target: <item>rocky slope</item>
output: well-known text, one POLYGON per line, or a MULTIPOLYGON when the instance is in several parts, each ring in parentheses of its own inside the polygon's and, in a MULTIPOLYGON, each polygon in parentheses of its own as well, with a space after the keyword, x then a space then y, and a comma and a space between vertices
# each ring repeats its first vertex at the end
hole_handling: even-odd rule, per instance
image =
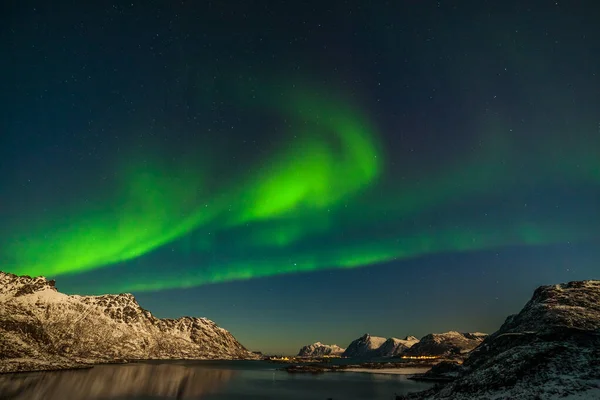
POLYGON ((465 353, 471 351, 481 344, 487 335, 479 332, 473 333, 462 333, 453 331, 443 333, 435 334, 429 334, 421 338, 421 340, 413 346, 406 350, 403 354, 410 356, 420 356, 424 355, 431 356, 448 356, 465 353))
POLYGON ((377 348, 374 352, 375 357, 391 357, 400 355, 405 353, 409 349, 418 343, 419 343, 419 339, 413 336, 408 336, 404 339, 392 338, 387 339, 378 349, 377 348))
POLYGON ((481 345, 470 354, 460 369, 456 371, 458 378, 451 383, 428 391, 398 398, 409 399, 473 399, 600 399, 600 281, 580 281, 557 285, 539 287, 519 314, 508 317, 500 329, 485 339, 481 345))
POLYGON ((300 357, 311 357, 334 356, 340 356, 346 350, 334 344, 330 345, 323 344, 317 341, 316 343, 302 347, 297 355, 300 357))
POLYGON ((249 352, 227 331, 208 319, 185 317, 174 319, 158 319, 140 306, 131 294, 95 296, 68 296, 57 291, 53 282, 41 277, 33 278, 0 272, 0 372, 53 369, 72 367, 79 363, 105 362, 117 359, 161 359, 165 358, 186 359, 217 359, 257 358, 254 354, 249 352))

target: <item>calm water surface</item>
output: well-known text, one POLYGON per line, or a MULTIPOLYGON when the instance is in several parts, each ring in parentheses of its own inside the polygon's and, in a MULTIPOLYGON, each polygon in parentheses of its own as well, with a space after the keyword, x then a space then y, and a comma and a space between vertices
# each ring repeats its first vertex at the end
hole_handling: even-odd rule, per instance
POLYGON ((301 400, 324 400, 393 399, 395 393, 399 394, 426 389, 430 384, 411 381, 400 375, 340 372, 316 375, 306 374, 291 374, 276 370, 280 365, 259 361, 187 362, 156 362, 98 366, 88 370, 0 375, 0 400, 154 400, 162 399, 245 400, 278 400, 282 399, 301 400))

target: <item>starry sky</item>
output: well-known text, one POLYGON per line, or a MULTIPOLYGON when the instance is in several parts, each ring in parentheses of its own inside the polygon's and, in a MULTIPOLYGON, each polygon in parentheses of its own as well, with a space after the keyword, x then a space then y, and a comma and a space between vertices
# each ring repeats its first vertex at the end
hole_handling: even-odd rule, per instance
POLYGON ((596 26, 600 6, 594 1, 375 1, 368 5, 363 1, 180 1, 46 2, 25 0, 4 2, 1 10, 0 104, 2 108, 0 154, 0 270, 57 279, 60 291, 82 294, 133 292, 142 306, 161 317, 206 316, 232 332, 248 348, 269 353, 293 353, 304 344, 320 341, 344 346, 365 332, 381 336, 421 335, 448 330, 493 332, 508 314, 518 311, 537 285, 600 277, 600 32, 596 26))

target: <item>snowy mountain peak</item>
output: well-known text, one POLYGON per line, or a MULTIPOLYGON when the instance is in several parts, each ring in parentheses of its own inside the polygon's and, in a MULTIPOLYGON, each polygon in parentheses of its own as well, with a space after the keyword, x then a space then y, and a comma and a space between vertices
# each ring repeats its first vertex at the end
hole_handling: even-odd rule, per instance
POLYGON ((46 290, 56 291, 55 282, 54 280, 48 280, 44 277, 38 276, 40 277, 20 276, 0 271, 0 295, 9 295, 17 297, 46 290))
POLYGON ((382 337, 372 336, 368 334, 365 334, 352 342, 348 347, 342 356, 348 357, 361 358, 392 357, 402 354, 407 350, 420 341, 415 336, 408 336, 404 339, 392 338, 387 339, 382 337))
POLYGON ((329 355, 340 355, 344 353, 345 349, 340 347, 335 344, 331 345, 322 344, 321 342, 316 342, 310 345, 304 346, 299 350, 298 356, 303 357, 317 357, 329 355))
POLYGON ((362 358, 375 356, 374 351, 381 347, 385 343, 387 339, 382 337, 372 336, 368 334, 364 334, 364 335, 350 343, 350 344, 346 350, 343 354, 343 356, 348 357, 358 357, 362 358))
POLYGON ((558 285, 542 286, 536 289, 531 299, 524 307, 519 314, 508 317, 500 331, 507 333, 511 332, 532 331, 537 332, 549 329, 561 328, 572 328, 584 330, 600 329, 600 281, 576 281, 558 285))
POLYGON ((410 348, 420 341, 418 339, 412 336, 407 336, 406 339, 390 338, 385 341, 379 348, 375 349, 372 356, 379 357, 390 357, 397 356, 403 354, 406 350, 410 348))

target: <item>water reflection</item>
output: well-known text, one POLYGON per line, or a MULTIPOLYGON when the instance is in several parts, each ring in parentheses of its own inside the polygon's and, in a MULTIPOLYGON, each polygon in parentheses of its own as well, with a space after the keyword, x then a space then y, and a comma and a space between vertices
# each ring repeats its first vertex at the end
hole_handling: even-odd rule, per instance
POLYGON ((217 391, 238 373, 236 370, 196 368, 175 364, 130 364, 117 367, 109 365, 95 367, 91 369, 46 373, 18 374, 0 375, 0 399, 5 400, 92 400, 140 397, 157 397, 171 399, 201 398, 206 395, 217 391))

